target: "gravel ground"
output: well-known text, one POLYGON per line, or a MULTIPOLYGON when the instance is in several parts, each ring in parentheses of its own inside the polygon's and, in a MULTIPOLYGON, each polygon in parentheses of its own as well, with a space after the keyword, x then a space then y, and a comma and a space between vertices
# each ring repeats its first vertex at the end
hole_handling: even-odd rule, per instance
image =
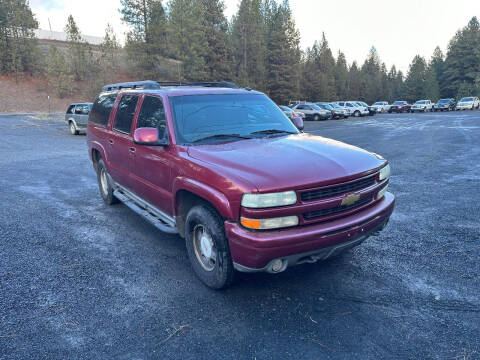
POLYGON ((0 129, 3 139, 0 144, 0 359, 289 359, 411 358, 420 359, 480 359, 480 220, 480 111, 468 112, 389 115, 306 124, 306 131, 341 140, 384 155, 392 164, 391 191, 397 195, 397 205, 388 227, 380 236, 372 238, 338 258, 322 263, 303 265, 278 275, 258 274, 241 275, 233 288, 220 292, 208 289, 195 278, 187 258, 184 242, 177 236, 163 234, 123 205, 106 207, 100 198, 93 169, 88 159, 85 136, 72 137, 62 122, 28 116, 0 116, 0 129))

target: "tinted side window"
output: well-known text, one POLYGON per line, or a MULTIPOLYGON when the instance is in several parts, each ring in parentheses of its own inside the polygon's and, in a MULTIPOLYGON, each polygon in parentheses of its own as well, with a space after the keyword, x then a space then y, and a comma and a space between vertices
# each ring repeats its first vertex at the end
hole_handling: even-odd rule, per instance
POLYGON ((74 113, 75 105, 70 105, 69 108, 68 108, 66 113, 71 114, 73 114, 74 113))
POLYGON ((164 106, 161 98, 149 96, 146 96, 143 102, 138 119, 137 124, 137 128, 145 128, 143 127, 157 128, 159 133, 159 138, 163 138, 165 136, 166 122, 164 106))
POLYGON ((138 96, 134 95, 123 95, 118 107, 115 118, 114 125, 114 129, 118 131, 126 133, 130 133, 131 126, 136 107, 138 100, 138 96))
POLYGON ((98 97, 94 103, 89 117, 89 121, 100 125, 105 126, 108 124, 109 117, 117 96, 116 94, 111 94, 107 95, 102 95, 98 97))

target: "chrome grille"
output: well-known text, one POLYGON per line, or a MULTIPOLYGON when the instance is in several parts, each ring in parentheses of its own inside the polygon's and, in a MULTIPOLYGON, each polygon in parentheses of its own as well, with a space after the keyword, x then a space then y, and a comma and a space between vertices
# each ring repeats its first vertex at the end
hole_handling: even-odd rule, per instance
POLYGON ((306 220, 309 220, 317 218, 342 212, 356 208, 366 204, 372 201, 374 197, 370 196, 363 199, 361 199, 355 203, 351 205, 344 205, 323 209, 313 211, 304 213, 302 217, 306 220))

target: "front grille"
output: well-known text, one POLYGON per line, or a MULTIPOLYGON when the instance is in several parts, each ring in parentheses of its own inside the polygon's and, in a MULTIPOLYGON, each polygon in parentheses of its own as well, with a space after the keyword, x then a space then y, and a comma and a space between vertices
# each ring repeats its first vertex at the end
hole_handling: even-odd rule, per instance
POLYGON ((357 190, 371 186, 375 183, 375 175, 367 178, 363 179, 347 184, 341 185, 315 190, 305 192, 301 194, 301 201, 308 201, 318 199, 325 198, 333 196, 340 194, 352 192, 357 190))
POLYGON ((334 214, 353 209, 359 207, 368 203, 374 198, 370 196, 365 198, 358 201, 354 204, 350 205, 343 205, 335 207, 324 209, 308 212, 303 214, 304 219, 307 220, 314 219, 316 218, 334 214))

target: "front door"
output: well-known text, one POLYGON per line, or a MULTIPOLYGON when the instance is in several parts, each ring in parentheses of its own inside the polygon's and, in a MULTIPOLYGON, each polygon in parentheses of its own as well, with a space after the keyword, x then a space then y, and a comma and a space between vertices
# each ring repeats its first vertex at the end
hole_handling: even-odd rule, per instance
MULTIPOLYGON (((151 204, 169 215, 173 215, 171 184, 171 179, 172 157, 169 147, 137 145, 133 144, 135 155, 132 163, 131 178, 133 192, 137 195, 151 204)), ((136 128, 157 128, 159 133, 159 140, 168 136, 165 113, 162 98, 154 96, 146 96, 143 100, 136 124, 136 128)))
POLYGON ((131 133, 132 124, 138 101, 138 95, 124 94, 119 102, 115 116, 112 129, 109 133, 107 147, 108 145, 109 163, 109 173, 116 182, 125 187, 130 188, 131 184, 130 177, 130 163, 134 155, 133 140, 131 133))

